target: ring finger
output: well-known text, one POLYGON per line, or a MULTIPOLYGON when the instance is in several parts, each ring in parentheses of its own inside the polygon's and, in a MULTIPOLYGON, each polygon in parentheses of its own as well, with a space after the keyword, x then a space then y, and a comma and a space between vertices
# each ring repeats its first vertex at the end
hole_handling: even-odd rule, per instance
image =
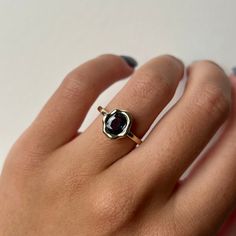
MULTIPOLYGON (((140 139, 145 134, 156 117, 162 110, 174 95, 178 83, 183 76, 184 66, 179 60, 171 56, 162 56, 153 59, 136 71, 134 75, 125 86, 106 107, 106 110, 110 111, 116 108, 127 110, 133 115, 134 119, 132 130, 140 139)), ((108 139, 102 132, 102 116, 99 116, 87 129, 83 134, 78 137, 66 147, 68 153, 72 150, 74 154, 78 150, 80 163, 89 163, 89 168, 96 169, 99 171, 105 168, 115 161, 129 152, 135 147, 135 142, 127 138, 123 139, 113 140, 108 139), (94 159, 94 155, 89 155, 90 151, 92 153, 96 153, 96 159, 94 159), (80 151, 78 148, 78 141, 80 144, 80 151)))
POLYGON ((173 108, 156 126, 142 145, 137 149, 117 162, 110 168, 110 172, 119 179, 121 175, 129 189, 133 186, 135 190, 140 197, 149 192, 158 190, 158 196, 166 198, 170 196, 179 178, 199 154, 228 116, 231 98, 231 87, 228 79, 222 69, 214 64, 207 61, 203 61, 194 64, 189 71, 189 79, 183 96, 173 108), (133 185, 135 179, 138 185, 133 185))

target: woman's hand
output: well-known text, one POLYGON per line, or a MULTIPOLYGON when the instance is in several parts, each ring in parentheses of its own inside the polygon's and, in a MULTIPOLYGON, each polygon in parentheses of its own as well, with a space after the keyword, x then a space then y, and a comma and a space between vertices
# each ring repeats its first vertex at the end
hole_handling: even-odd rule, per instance
MULTIPOLYGON (((115 82, 132 74, 135 63, 130 59, 112 55, 103 55, 84 64, 77 68, 68 75, 33 123, 16 142, 9 154, 0 179, 0 235, 6 236, 37 235, 43 236, 104 235, 145 235, 176 236, 214 235, 236 203, 236 118, 236 108, 235 101, 231 102, 231 90, 236 91, 236 78, 232 78, 232 84, 221 68, 212 62, 206 61, 196 62, 188 68, 188 82, 183 96, 155 127, 141 145, 137 148, 131 139, 110 140, 102 133, 102 118, 101 114, 81 135, 77 133, 91 105, 102 91, 115 82), (203 157, 201 161, 184 181, 179 181, 180 177, 199 154, 215 133, 228 117, 227 123, 219 140, 203 157)), ((132 129, 137 136, 141 137, 147 132, 154 120, 171 99, 184 72, 184 65, 177 59, 171 56, 162 56, 153 59, 136 71, 125 86, 105 108, 110 111, 116 108, 128 110, 134 118, 132 129)))

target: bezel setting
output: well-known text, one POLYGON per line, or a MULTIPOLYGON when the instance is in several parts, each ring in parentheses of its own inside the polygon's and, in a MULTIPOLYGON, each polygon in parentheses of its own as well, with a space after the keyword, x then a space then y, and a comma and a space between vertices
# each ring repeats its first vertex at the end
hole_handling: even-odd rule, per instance
POLYGON ((111 139, 116 139, 126 137, 130 130, 132 123, 133 119, 131 114, 128 111, 117 109, 114 110, 108 113, 103 116, 103 133, 108 137, 111 139), (115 134, 111 132, 107 131, 107 126, 109 118, 117 114, 121 114, 126 120, 126 122, 125 126, 122 130, 122 131, 117 134, 115 134))

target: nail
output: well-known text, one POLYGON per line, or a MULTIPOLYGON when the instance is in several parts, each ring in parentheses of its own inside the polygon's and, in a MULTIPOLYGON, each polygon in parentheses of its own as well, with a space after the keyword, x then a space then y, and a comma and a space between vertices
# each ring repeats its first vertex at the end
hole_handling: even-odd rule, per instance
POLYGON ((236 77, 236 67, 233 67, 232 69, 233 75, 235 75, 236 77))
POLYGON ((131 68, 135 68, 138 64, 136 60, 133 58, 129 56, 123 55, 121 55, 121 57, 124 61, 125 59, 125 61, 131 68))

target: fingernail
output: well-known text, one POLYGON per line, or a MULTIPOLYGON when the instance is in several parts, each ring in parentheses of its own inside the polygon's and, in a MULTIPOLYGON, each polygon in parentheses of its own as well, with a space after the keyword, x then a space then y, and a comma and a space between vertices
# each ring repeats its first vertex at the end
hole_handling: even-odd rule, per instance
POLYGON ((232 69, 233 75, 235 75, 236 77, 236 67, 233 67, 232 69))
POLYGON ((123 55, 121 55, 121 57, 124 61, 125 60, 126 63, 132 68, 138 67, 137 66, 138 64, 136 60, 133 58, 129 56, 123 55))

